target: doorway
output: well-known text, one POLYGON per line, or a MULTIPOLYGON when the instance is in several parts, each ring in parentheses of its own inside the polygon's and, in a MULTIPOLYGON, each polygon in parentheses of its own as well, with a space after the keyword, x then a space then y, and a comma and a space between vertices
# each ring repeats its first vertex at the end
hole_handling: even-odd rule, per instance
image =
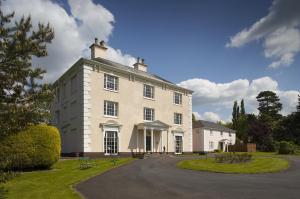
POLYGON ((147 152, 151 152, 151 135, 147 135, 146 138, 146 150, 147 152))

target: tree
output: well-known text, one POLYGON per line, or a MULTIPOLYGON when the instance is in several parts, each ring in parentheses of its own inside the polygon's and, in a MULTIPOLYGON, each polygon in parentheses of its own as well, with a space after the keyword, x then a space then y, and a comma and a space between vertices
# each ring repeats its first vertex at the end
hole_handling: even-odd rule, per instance
POLYGON ((282 105, 279 98, 274 92, 270 91, 261 91, 256 98, 259 103, 259 108, 258 106, 259 114, 261 119, 267 119, 276 120, 280 118, 280 116, 279 112, 281 111, 282 107, 282 105))
POLYGON ((244 103, 244 99, 241 100, 241 106, 240 104, 241 108, 241 115, 245 115, 245 110, 244 103))
POLYGON ((195 114, 193 112, 192 114, 192 121, 195 122, 196 120, 195 114))
POLYGON ((233 126, 232 124, 233 128, 234 130, 236 126, 237 116, 238 115, 237 110, 238 104, 237 106, 237 101, 234 101, 234 103, 232 113, 232 122, 233 126))
POLYGON ((300 113, 300 95, 298 95, 298 100, 297 111, 295 112, 300 113))
POLYGON ((22 17, 19 21, 12 22, 15 13, 3 14, 3 13, 0 7, 0 130, 1 128, 0 136, 6 135, 12 133, 18 132, 26 128, 30 124, 34 124, 47 121, 49 116, 49 107, 53 97, 52 85, 48 84, 43 84, 41 80, 46 71, 39 68, 32 68, 32 57, 43 57, 47 55, 46 44, 51 42, 54 37, 54 32, 50 25, 38 24, 37 30, 33 30, 30 16, 26 17, 22 17))

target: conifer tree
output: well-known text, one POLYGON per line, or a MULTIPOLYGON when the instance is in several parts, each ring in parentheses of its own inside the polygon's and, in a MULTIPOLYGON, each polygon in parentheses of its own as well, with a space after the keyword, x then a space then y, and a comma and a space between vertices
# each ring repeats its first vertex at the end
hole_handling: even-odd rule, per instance
POLYGON ((49 107, 52 100, 53 94, 50 84, 43 84, 41 81, 46 71, 40 68, 32 68, 32 57, 43 57, 47 55, 46 44, 51 42, 54 37, 54 32, 50 25, 38 24, 38 28, 34 31, 31 21, 31 16, 23 17, 17 21, 13 21, 14 13, 4 14, 1 9, 1 0, 0 2, 0 130, 1 128, 0 135, 1 136, 17 132, 24 129, 30 124, 34 124, 47 121, 49 117, 49 107))

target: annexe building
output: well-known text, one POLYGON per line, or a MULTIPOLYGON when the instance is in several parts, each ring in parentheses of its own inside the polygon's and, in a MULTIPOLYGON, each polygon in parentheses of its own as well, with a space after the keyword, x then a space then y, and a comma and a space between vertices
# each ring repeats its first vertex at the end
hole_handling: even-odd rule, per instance
POLYGON ((87 156, 106 155, 129 154, 133 152, 170 152, 178 154, 193 151, 192 142, 192 91, 178 86, 156 75, 148 73, 148 68, 143 59, 138 58, 133 67, 127 66, 108 60, 106 53, 107 48, 102 40, 99 44, 96 38, 94 43, 90 46, 91 50, 91 59, 81 58, 60 77, 54 84, 56 88, 56 96, 52 108, 52 123, 60 129, 62 142, 62 151, 63 155, 73 155, 77 153, 87 156))
POLYGON ((235 131, 220 124, 215 123, 209 121, 199 120, 193 122, 193 151, 196 152, 212 152, 216 150, 224 151, 227 152, 228 150, 228 146, 230 145, 234 145, 236 141, 236 135, 235 131))

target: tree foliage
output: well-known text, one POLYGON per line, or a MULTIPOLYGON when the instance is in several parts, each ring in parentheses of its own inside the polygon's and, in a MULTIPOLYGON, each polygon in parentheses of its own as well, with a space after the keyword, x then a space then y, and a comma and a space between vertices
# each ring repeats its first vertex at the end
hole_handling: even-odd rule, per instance
POLYGON ((278 119, 280 115, 279 114, 282 108, 282 105, 278 96, 274 92, 270 91, 261 91, 256 98, 259 103, 259 108, 258 106, 259 114, 261 118, 268 117, 272 119, 278 119))
POLYGON ((241 106, 240 104, 241 109, 241 113, 239 114, 244 115, 246 114, 244 104, 244 99, 241 100, 241 106))
POLYGON ((296 108, 296 112, 299 113, 300 113, 300 95, 298 95, 298 103, 296 108))
POLYGON ((41 82, 46 71, 40 68, 32 68, 32 57, 42 57, 47 56, 46 44, 51 42, 54 37, 54 32, 50 25, 38 24, 37 30, 34 30, 32 25, 30 16, 21 18, 20 20, 13 23, 14 13, 4 14, 0 8, 0 122, 1 136, 21 131, 29 124, 34 123, 47 122, 49 115, 49 107, 53 97, 52 86, 41 82))

